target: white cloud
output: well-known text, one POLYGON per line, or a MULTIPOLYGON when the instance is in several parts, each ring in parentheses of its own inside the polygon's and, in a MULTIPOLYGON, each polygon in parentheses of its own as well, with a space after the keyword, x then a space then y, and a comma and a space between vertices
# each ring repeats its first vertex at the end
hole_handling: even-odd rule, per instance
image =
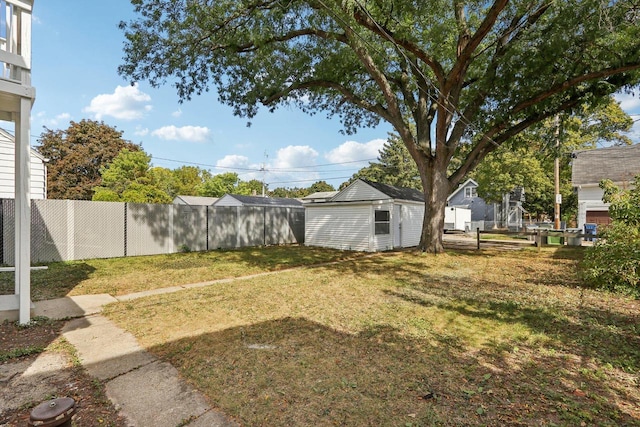
POLYGON ((144 128, 140 126, 136 126, 134 133, 134 135, 139 136, 144 136, 148 135, 150 131, 149 130, 148 128, 144 128))
POLYGON ((249 168, 249 160, 247 157, 239 155, 228 155, 221 159, 216 162, 216 166, 223 168, 249 168))
POLYGON ((276 156, 271 167, 279 169, 298 168, 315 164, 315 160, 318 156, 318 152, 309 146, 290 146, 292 145, 279 149, 276 154, 276 156))
POLYGON ((623 110, 628 113, 632 113, 640 108, 640 96, 637 94, 633 95, 633 94, 619 93, 615 95, 615 99, 619 102, 622 109, 623 110))
POLYGON ((71 114, 67 113, 62 113, 57 115, 53 118, 48 118, 46 111, 41 111, 32 116, 36 119, 41 121, 43 125, 50 127, 56 127, 65 122, 65 124, 71 120, 71 114))
POLYGON ((132 86, 117 86, 113 94, 100 94, 92 99, 89 106, 83 109, 84 112, 93 113, 96 119, 100 120, 105 116, 110 116, 117 119, 128 120, 134 120, 142 118, 148 112, 153 108, 150 103, 151 99, 149 95, 139 90, 138 85, 136 84, 132 86))
POLYGON ((172 116, 176 118, 181 117, 183 113, 181 109, 179 107, 177 110, 171 113, 172 116))
POLYGON ((361 143, 354 141, 347 141, 325 155, 325 158, 332 163, 340 163, 360 161, 366 161, 370 159, 375 159, 378 157, 379 153, 386 141, 385 139, 375 139, 365 143, 361 143))
POLYGON ((194 142, 204 142, 208 140, 211 132, 207 127, 189 126, 177 127, 172 125, 162 127, 151 132, 151 135, 155 136, 161 139, 194 142))

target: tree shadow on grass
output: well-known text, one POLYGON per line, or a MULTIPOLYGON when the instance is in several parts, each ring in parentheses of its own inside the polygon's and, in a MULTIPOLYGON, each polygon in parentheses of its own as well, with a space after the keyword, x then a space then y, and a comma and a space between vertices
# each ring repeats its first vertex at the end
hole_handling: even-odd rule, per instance
MULTIPOLYGON (((31 272, 31 297, 32 301, 38 301, 63 297, 85 280, 88 279, 95 270, 95 268, 83 262, 57 262, 47 264, 48 270, 35 270, 31 272)), ((14 272, 2 272, 0 275, 0 294, 13 294, 15 286, 15 277, 14 272)))
POLYGON ((394 426, 531 425, 578 425, 582 422, 598 425, 634 425, 640 422, 620 407, 638 402, 608 386, 605 379, 590 376, 575 367, 572 359, 549 354, 535 354, 528 364, 522 362, 520 355, 506 357, 490 352, 465 352, 452 336, 436 336, 427 340, 408 336, 384 324, 373 325, 357 334, 345 333, 302 318, 283 318, 180 339, 152 348, 152 352, 169 361, 226 413, 246 424, 259 426, 312 425, 319 426, 340 425, 359 426, 382 425, 394 426), (598 391, 597 395, 576 394, 568 383, 577 383, 598 391))

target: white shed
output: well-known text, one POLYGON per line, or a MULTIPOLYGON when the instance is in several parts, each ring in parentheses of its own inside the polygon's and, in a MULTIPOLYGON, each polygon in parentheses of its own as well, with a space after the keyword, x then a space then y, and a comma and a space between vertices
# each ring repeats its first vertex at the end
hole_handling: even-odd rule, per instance
POLYGON ((416 189, 401 188, 359 179, 341 191, 329 200, 324 202, 305 203, 305 245, 335 248, 337 249, 375 252, 415 246, 419 244, 424 214, 424 199, 422 193, 416 189))
MULTIPOLYGON (((4 129, 0 129, 0 199, 15 199, 15 137, 4 129)), ((47 174, 46 159, 34 149, 30 149, 30 193, 31 199, 46 199, 47 190, 46 183, 46 172, 47 174)))

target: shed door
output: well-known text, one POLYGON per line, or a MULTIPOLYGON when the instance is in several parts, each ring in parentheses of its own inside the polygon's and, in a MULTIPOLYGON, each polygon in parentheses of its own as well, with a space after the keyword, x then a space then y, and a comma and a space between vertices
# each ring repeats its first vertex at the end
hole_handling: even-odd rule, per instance
POLYGON ((394 205, 393 218, 393 242, 394 248, 402 247, 402 205, 394 205))

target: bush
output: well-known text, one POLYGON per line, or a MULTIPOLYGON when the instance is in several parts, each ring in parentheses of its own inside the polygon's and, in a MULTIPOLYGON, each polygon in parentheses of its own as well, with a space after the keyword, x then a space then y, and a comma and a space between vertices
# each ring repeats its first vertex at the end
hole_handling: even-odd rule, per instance
POLYGON ((598 231, 599 239, 593 247, 587 249, 583 263, 583 279, 596 288, 606 289, 632 295, 640 298, 640 232, 639 228, 615 221, 613 224, 598 231))
POLYGON ((598 231, 599 239, 594 246, 588 249, 583 262, 583 278, 594 287, 620 291, 640 297, 640 175, 635 177, 633 185, 630 189, 619 189, 610 181, 601 181, 600 186, 604 191, 603 201, 610 204, 609 212, 612 219, 612 224, 598 231))

